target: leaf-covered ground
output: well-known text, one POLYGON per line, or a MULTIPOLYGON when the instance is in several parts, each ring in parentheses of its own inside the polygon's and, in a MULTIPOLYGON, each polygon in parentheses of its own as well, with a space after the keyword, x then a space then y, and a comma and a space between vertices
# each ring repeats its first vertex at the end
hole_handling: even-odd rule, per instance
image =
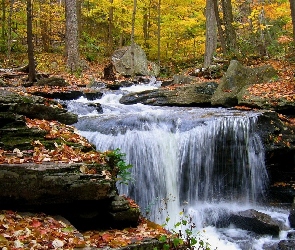
POLYGON ((72 147, 67 145, 66 142, 72 142, 76 144, 79 144, 84 147, 92 148, 92 145, 83 137, 79 135, 76 131, 74 127, 60 123, 56 121, 52 121, 33 119, 26 118, 27 127, 40 129, 46 131, 45 139, 50 140, 58 139, 64 142, 60 144, 54 143, 56 149, 48 149, 42 145, 41 141, 32 141, 32 145, 34 146, 34 150, 21 151, 16 148, 12 151, 6 151, 0 148, 0 164, 5 163, 11 164, 32 163, 30 162, 39 163, 49 162, 68 163, 75 163, 79 162, 92 163, 96 163, 105 164, 105 156, 104 154, 93 149, 87 152, 80 151, 81 149, 72 147))
POLYGON ((143 218, 142 217, 139 225, 135 228, 126 228, 122 230, 88 231, 81 233, 76 230, 72 225, 68 223, 65 219, 40 213, 39 214, 19 213, 14 211, 2 210, 0 213, 0 249, 5 250, 36 249, 69 249, 89 247, 96 248, 102 248, 107 246, 113 248, 123 247, 132 244, 137 244, 144 240, 159 238, 162 235, 170 235, 167 231, 160 226, 143 218))
POLYGON ((274 80, 274 81, 262 84, 255 84, 248 88, 249 92, 254 95, 270 99, 275 99, 284 98, 290 101, 295 101, 295 80, 294 76, 295 72, 295 65, 291 63, 284 61, 271 60, 264 63, 265 64, 270 64, 277 70, 278 74, 278 79, 274 80))

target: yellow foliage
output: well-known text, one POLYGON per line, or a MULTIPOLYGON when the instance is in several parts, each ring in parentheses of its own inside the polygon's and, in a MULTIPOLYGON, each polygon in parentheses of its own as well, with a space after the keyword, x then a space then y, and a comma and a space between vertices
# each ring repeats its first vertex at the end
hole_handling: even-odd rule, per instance
MULTIPOLYGON (((135 25, 135 41, 143 48, 151 60, 157 59, 158 53, 158 12, 160 7, 160 43, 161 61, 169 62, 190 60, 203 55, 205 46, 205 9, 206 1, 202 0, 162 0, 159 7, 159 0, 137 0, 137 9, 135 25)), ((130 45, 131 26, 131 22, 133 7, 133 0, 82 0, 82 38, 82 42, 90 46, 83 47, 83 51, 87 53, 87 49, 91 46, 95 48, 94 53, 104 53, 109 41, 110 15, 111 7, 113 11, 112 25, 111 29, 114 42, 114 49, 126 45, 130 45)), ((286 24, 284 28, 292 30, 291 21, 290 8, 288 0, 282 1, 264 1, 232 0, 234 19, 233 26, 237 31, 239 39, 247 39, 252 35, 258 37, 265 30, 270 28, 269 21, 283 19, 286 24), (240 14, 241 10, 245 6, 250 9, 249 13, 242 15, 240 14)), ((37 47, 39 42, 39 52, 41 45, 43 36, 47 35, 49 40, 64 43, 65 24, 64 5, 59 1, 43 0, 41 1, 34 1, 34 19, 33 26, 37 47)), ((24 0, 15 0, 13 6, 13 35, 25 48, 26 44, 26 5, 24 0)), ((48 66, 45 58, 38 58, 40 68, 44 68, 48 66)), ((222 11, 219 16, 222 18, 222 11)))

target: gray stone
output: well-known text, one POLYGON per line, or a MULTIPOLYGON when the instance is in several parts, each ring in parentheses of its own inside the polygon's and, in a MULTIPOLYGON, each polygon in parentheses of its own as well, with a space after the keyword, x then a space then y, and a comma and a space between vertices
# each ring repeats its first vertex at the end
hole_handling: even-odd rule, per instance
POLYGON ((176 87, 170 88, 162 88, 154 90, 149 91, 145 91, 138 93, 132 93, 124 96, 120 99, 120 103, 127 104, 141 103, 149 105, 158 106, 210 106, 210 99, 212 95, 216 89, 218 85, 214 82, 199 83, 194 83, 176 87))
POLYGON ((63 87, 70 86, 70 84, 66 82, 63 78, 55 77, 51 77, 49 78, 45 78, 41 79, 35 83, 34 84, 34 85, 39 86, 56 86, 63 87))
POLYGON ((283 240, 278 243, 278 248, 276 249, 281 250, 294 250, 295 248, 295 240, 283 240))
POLYGON ((236 226, 242 229, 254 232, 258 234, 267 234, 271 235, 278 236, 281 230, 286 230, 286 229, 283 223, 279 221, 272 218, 268 215, 257 211, 253 209, 249 209, 249 210, 244 211, 233 214, 230 217, 230 222, 236 226))
POLYGON ((255 68, 245 67, 242 64, 235 60, 232 60, 226 72, 222 78, 220 83, 216 91, 212 97, 211 100, 212 105, 217 106, 231 107, 238 104, 238 95, 242 89, 246 86, 251 86, 249 85, 260 83, 267 82, 274 78, 277 74, 275 70, 272 66, 267 65, 255 68))
POLYGON ((73 164, 54 163, 46 164, 25 163, 23 164, 1 164, 0 173, 0 189, 2 190, 0 194, 0 201, 1 206, 12 203, 24 206, 52 204, 70 203, 74 201, 88 201, 108 199, 114 196, 113 190, 115 190, 115 180, 112 179, 106 180, 104 175, 98 174, 87 175, 80 172, 80 167, 83 163, 73 164))
POLYGON ((111 204, 111 211, 115 212, 120 211, 128 210, 130 207, 129 208, 129 203, 124 197, 120 196, 115 196, 111 204))
POLYGON ((3 90, 0 94, 0 112, 5 112, 16 113, 20 115, 24 115, 29 118, 33 118, 49 120, 56 120, 65 124, 71 124, 75 123, 79 120, 76 114, 70 113, 65 109, 60 107, 56 101, 51 100, 38 96, 29 95, 23 96, 13 92, 3 90))
POLYGON ((150 75, 157 76, 159 73, 159 66, 154 63, 148 61, 145 53, 139 45, 135 44, 134 47, 134 64, 132 67, 132 59, 131 46, 127 46, 117 50, 113 53, 112 58, 111 60, 116 72, 124 76, 143 75, 150 75))
MULTIPOLYGON (((288 218, 290 225, 292 228, 295 228, 295 208, 294 206, 291 210, 289 215, 288 218)), ((295 234, 294 237, 295 239, 295 234)))
POLYGON ((195 81, 195 77, 191 76, 181 75, 174 75, 173 78, 173 84, 187 84, 191 83, 195 81))

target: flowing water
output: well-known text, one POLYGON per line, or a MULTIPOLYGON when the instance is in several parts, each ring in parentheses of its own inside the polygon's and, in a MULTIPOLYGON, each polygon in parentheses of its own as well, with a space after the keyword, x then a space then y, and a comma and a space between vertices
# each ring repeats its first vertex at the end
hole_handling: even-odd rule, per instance
POLYGON ((264 163, 264 151, 262 143, 256 132, 256 122, 260 112, 245 112, 220 108, 158 107, 152 107, 140 104, 130 105, 123 105, 119 103, 120 96, 129 92, 141 91, 145 88, 157 88, 159 83, 155 82, 149 85, 140 85, 104 93, 103 97, 90 102, 101 103, 104 113, 99 115, 93 106, 89 106, 89 101, 83 98, 68 103, 68 110, 79 114, 79 121, 75 126, 83 136, 96 145, 97 149, 102 151, 119 148, 126 156, 126 162, 133 165, 131 171, 134 181, 126 185, 118 185, 119 193, 128 195, 140 205, 142 213, 154 221, 161 224, 168 220, 167 227, 171 229, 176 229, 174 224, 185 218, 191 218, 198 236, 210 243, 212 249, 241 249, 245 250, 254 249, 260 250, 286 236, 286 232, 282 232, 279 238, 273 238, 269 236, 259 236, 247 231, 235 228, 231 225, 221 226, 231 212, 243 211, 249 208, 254 208, 282 221, 287 224, 288 211, 281 209, 263 206, 264 196, 269 181, 264 163))

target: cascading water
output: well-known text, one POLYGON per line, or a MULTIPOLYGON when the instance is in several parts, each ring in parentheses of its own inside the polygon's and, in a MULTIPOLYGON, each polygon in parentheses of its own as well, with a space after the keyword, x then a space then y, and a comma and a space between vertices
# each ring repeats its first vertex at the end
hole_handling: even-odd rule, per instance
MULTIPOLYGON (((264 151, 262 143, 255 131, 256 121, 259 113, 251 112, 242 112, 218 108, 211 109, 170 107, 150 107, 139 104, 127 106, 121 105, 118 101, 122 95, 129 88, 118 92, 106 93, 102 99, 94 101, 101 103, 104 110, 104 114, 99 114, 92 108, 87 106, 87 100, 83 99, 68 103, 69 110, 80 115, 79 122, 75 125, 82 135, 96 145, 97 149, 102 151, 119 148, 126 156, 126 162, 133 165, 132 174, 135 181, 126 185, 118 185, 120 193, 132 197, 140 206, 143 212, 147 211, 150 219, 159 223, 163 223, 167 215, 171 218, 169 226, 173 226, 179 217, 179 212, 184 209, 193 218, 198 229, 205 228, 210 232, 210 244, 214 247, 215 240, 219 249, 259 249, 260 240, 252 244, 251 248, 247 248, 250 240, 246 244, 232 243, 232 231, 223 229, 218 231, 215 227, 221 217, 232 211, 244 210, 262 201, 267 183, 267 174, 264 162, 264 151)), ((279 214, 280 219, 286 222, 286 214, 279 214)), ((244 235, 241 229, 239 234, 244 235)), ((246 239, 248 234, 244 233, 246 239)))

